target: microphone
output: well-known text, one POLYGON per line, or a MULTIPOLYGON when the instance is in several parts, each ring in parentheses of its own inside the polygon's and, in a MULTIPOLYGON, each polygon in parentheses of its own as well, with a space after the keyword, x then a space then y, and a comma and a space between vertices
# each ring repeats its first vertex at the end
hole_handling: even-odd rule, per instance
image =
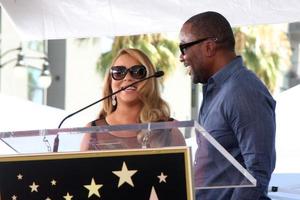
MULTIPOLYGON (((63 119, 60 123, 58 127, 58 129, 59 129, 65 120, 88 108, 106 99, 111 97, 116 94, 138 83, 142 82, 151 78, 158 78, 164 75, 164 72, 162 71, 158 71, 153 74, 153 75, 146 77, 145 78, 134 82, 106 96, 84 107, 70 114, 64 118, 63 119)), ((56 136, 54 140, 53 151, 53 152, 57 152, 58 151, 59 141, 59 137, 57 133, 56 136)))

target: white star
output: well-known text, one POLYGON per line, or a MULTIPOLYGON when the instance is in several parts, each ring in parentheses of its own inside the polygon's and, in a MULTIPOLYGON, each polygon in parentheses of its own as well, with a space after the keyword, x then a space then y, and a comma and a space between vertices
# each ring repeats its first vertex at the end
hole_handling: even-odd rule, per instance
POLYGON ((33 191, 38 192, 37 187, 38 189, 39 185, 36 185, 34 181, 31 186, 30 184, 29 187, 31 188, 31 192, 35 192, 33 191))
POLYGON ((121 171, 111 171, 120 178, 119 180, 118 187, 119 187, 124 183, 126 182, 133 187, 134 187, 134 185, 132 181, 131 176, 132 176, 138 171, 136 170, 128 170, 125 162, 123 162, 122 169, 121 171))
POLYGON ((149 200, 159 200, 155 190, 154 186, 152 186, 151 192, 149 200))
POLYGON ((23 176, 22 174, 18 174, 17 177, 18 180, 22 180, 23 176))
POLYGON ((48 196, 45 200, 51 200, 48 196))
POLYGON ((67 194, 66 196, 62 196, 67 200, 70 200, 74 197, 68 193, 67 194))
POLYGON ((100 195, 98 189, 100 189, 103 185, 101 184, 97 185, 94 180, 94 178, 92 178, 91 183, 90 185, 85 185, 83 186, 89 190, 89 193, 88 198, 92 196, 93 194, 99 197, 100 197, 100 195))
POLYGON ((51 182, 51 185, 54 186, 56 185, 56 180, 53 179, 51 182))
POLYGON ((167 175, 164 175, 162 171, 161 174, 158 176, 157 176, 159 179, 159 183, 163 182, 167 183, 166 182, 167 175))
POLYGON ((12 198, 12 200, 17 200, 17 196, 15 195, 13 195, 12 198))

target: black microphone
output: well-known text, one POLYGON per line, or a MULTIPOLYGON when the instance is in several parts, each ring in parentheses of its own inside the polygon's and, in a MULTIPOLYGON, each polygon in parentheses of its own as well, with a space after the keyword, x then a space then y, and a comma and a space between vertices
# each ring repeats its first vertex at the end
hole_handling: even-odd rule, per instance
MULTIPOLYGON (((164 72, 162 71, 157 71, 152 75, 140 80, 134 82, 106 96, 98 100, 93 103, 86 106, 70 114, 63 119, 60 123, 58 127, 58 129, 59 129, 65 120, 84 110, 108 98, 109 98, 118 93, 136 84, 149 79, 152 78, 158 78, 164 75, 164 72)), ((59 142, 59 138, 57 133, 56 136, 54 140, 53 151, 53 152, 57 152, 58 150, 59 142)))

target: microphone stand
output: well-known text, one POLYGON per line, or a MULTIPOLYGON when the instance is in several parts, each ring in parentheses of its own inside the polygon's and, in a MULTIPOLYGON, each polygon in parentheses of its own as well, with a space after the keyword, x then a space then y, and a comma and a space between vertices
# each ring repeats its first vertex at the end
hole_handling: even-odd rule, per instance
MULTIPOLYGON (((78 110, 68 115, 64 118, 63 119, 60 123, 58 127, 58 129, 59 129, 65 120, 88 108, 116 94, 136 84, 144 81, 154 77, 156 78, 160 77, 164 75, 164 72, 162 71, 157 71, 152 75, 140 80, 134 82, 106 96, 78 110)), ((56 136, 54 140, 53 151, 53 152, 57 152, 58 151, 59 141, 59 136, 57 133, 56 136)))

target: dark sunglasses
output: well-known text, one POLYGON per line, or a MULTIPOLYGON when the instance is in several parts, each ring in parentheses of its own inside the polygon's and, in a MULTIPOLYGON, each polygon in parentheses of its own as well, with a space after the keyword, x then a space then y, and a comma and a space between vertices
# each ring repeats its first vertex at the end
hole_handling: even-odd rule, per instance
POLYGON ((180 44, 179 45, 180 50, 182 55, 185 55, 186 50, 190 47, 196 44, 202 43, 203 42, 209 39, 214 39, 212 40, 216 42, 218 39, 214 37, 207 37, 205 38, 204 38, 194 41, 186 43, 180 44))
POLYGON ((115 66, 111 67, 110 72, 114 80, 121 80, 125 78, 128 72, 129 72, 132 78, 137 79, 141 79, 145 78, 147 74, 147 70, 145 66, 141 65, 135 65, 129 68, 124 67, 126 66, 115 66))

